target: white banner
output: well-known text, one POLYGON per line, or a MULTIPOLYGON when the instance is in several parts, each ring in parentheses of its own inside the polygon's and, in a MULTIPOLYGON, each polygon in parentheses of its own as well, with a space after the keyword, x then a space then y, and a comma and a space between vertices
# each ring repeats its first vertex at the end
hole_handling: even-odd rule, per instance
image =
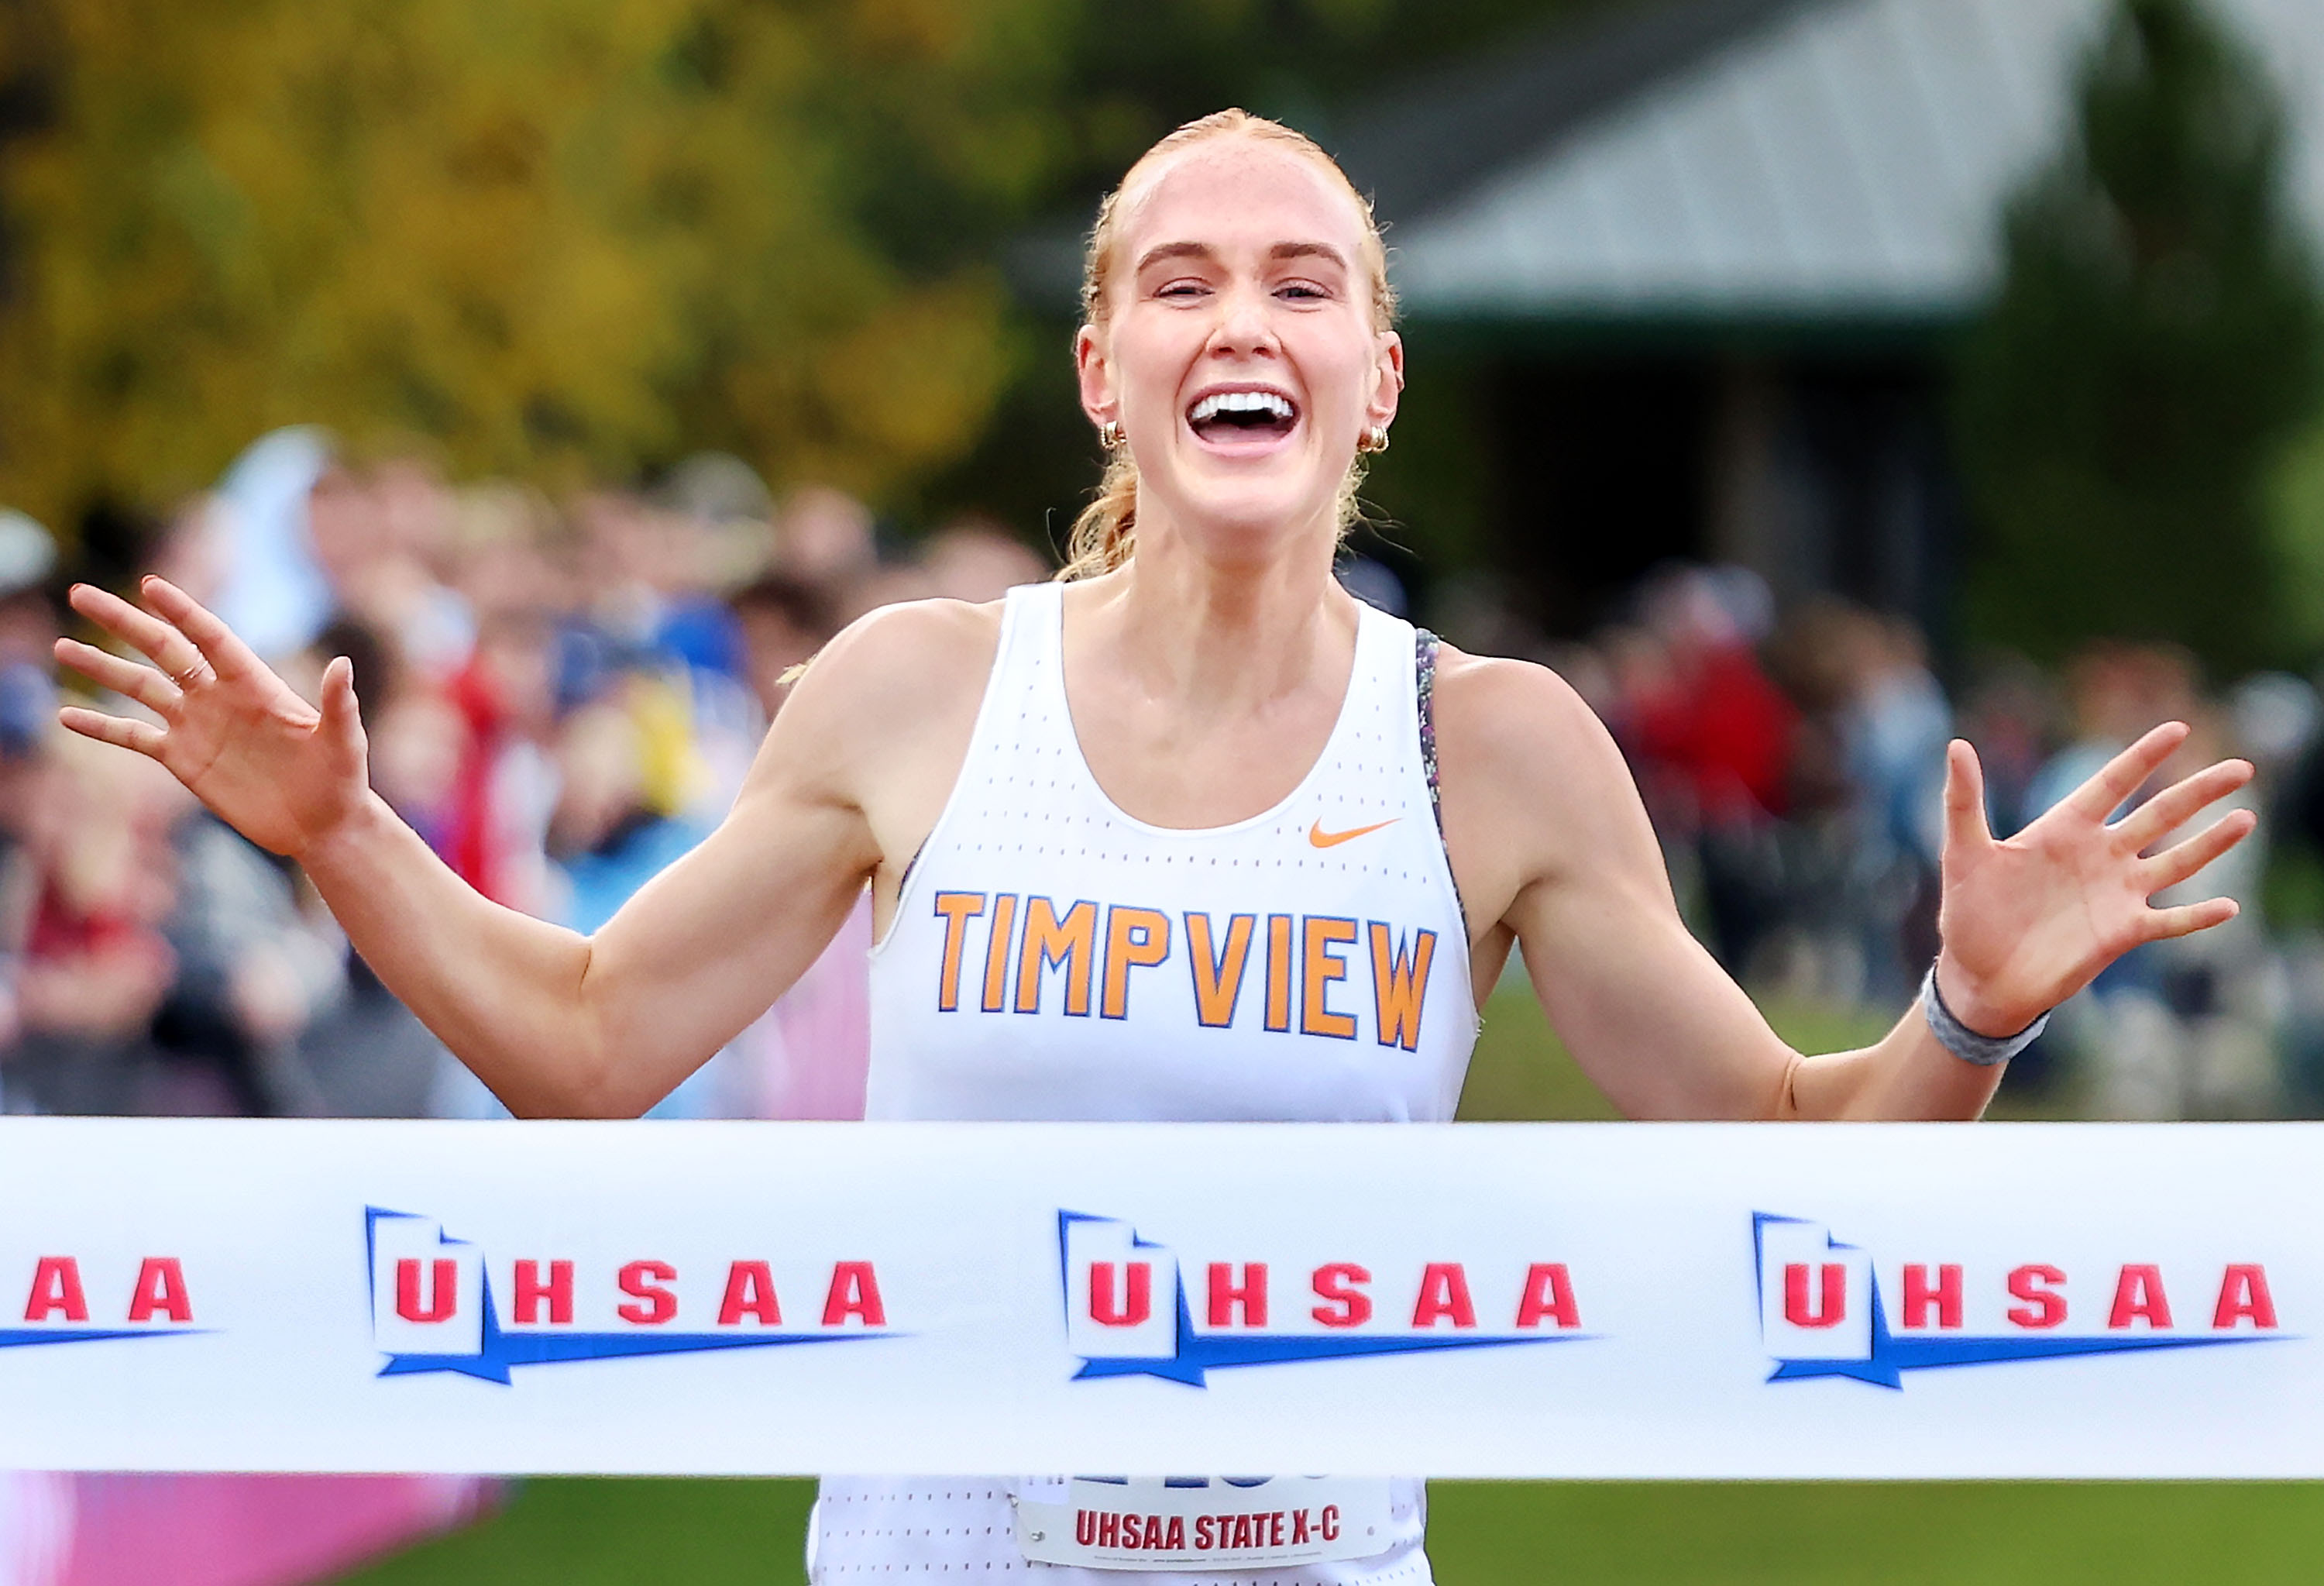
POLYGON ((0 1119, 0 1465, 76 1469, 761 1473, 1250 1471, 1490 1477, 2319 1477, 2324 1453, 2324 1126, 1373 1126, 382 1123, 0 1119))

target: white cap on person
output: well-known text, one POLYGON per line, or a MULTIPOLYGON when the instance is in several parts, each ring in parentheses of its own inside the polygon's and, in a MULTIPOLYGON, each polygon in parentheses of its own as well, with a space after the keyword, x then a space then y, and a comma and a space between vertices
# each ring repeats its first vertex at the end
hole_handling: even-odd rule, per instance
POLYGON ((45 527, 25 512, 0 506, 0 598, 7 598, 40 586, 53 569, 58 556, 54 538, 45 527))

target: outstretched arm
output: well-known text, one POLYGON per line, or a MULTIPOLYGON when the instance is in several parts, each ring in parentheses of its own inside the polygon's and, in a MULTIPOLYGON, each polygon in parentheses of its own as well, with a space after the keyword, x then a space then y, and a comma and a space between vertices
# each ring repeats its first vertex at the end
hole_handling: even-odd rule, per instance
POLYGON ((348 662, 335 659, 325 674, 320 710, 300 699, 214 615, 161 579, 144 581, 145 610, 87 586, 73 591, 74 608, 149 659, 150 666, 66 639, 58 659, 100 684, 148 707, 159 723, 68 706, 60 719, 72 731, 152 757, 248 838, 301 863, 366 962, 436 1035, 520 1115, 626 1116, 644 1110, 739 1031, 811 963, 849 909, 878 855, 866 821, 844 788, 827 738, 853 714, 830 687, 804 685, 756 765, 734 813, 709 839, 642 890, 594 939, 488 901, 455 875, 368 786, 365 743, 348 662))
MULTIPOLYGON (((1653 832, 1619 752, 1587 706, 1551 673, 1517 663, 1462 659, 1442 674, 1437 696, 1447 838, 1473 919, 1496 921, 1484 938, 1516 936, 1545 1010, 1584 1070, 1627 1115, 1649 1118, 1947 1119, 1977 1117, 1990 1098, 2001 1071, 1964 1062, 1938 1043, 1917 1005, 1874 1047, 1809 1056, 1790 1049, 1680 921, 1653 832)), ((2158 910, 2147 899, 2193 874, 2250 832, 2254 817, 2237 811, 2159 854, 2145 851, 2251 776, 2247 763, 2228 761, 2186 779, 2111 826, 2107 820, 2186 736, 2176 724, 2151 732, 2068 800, 2010 840, 1996 841, 1986 826, 1975 756, 1965 742, 1950 748, 1939 982, 1948 1004, 1973 1031, 1997 1037, 2015 1034, 2133 945, 2220 924, 2236 911, 2226 899, 2158 910)))
MULTIPOLYGON (((2007 840, 1995 840, 1987 824, 1980 768, 1971 746, 1957 740, 1949 748, 1937 985, 1946 1005, 1974 1034, 2014 1036, 2080 990, 2121 954, 2144 943, 2189 935, 2235 918, 2238 906, 2225 897, 2158 910, 2149 899, 2190 878, 2251 833, 2257 818, 2250 810, 2233 810, 2194 834, 2150 853, 2205 808, 2248 782, 2254 768, 2238 759, 2216 763, 2158 793, 2116 822, 2108 819, 2158 770, 2189 734, 2184 724, 2169 723, 2151 730, 2057 807, 2007 840)), ((1881 1044, 1862 1051, 1801 1060, 1794 1068, 1788 1106, 1803 1117, 1958 1116, 1916 1110, 1947 1083, 1962 1083, 1964 1071, 1985 1081, 1980 1111, 2002 1070, 1963 1063, 1936 1042, 1917 1003, 1881 1044)))

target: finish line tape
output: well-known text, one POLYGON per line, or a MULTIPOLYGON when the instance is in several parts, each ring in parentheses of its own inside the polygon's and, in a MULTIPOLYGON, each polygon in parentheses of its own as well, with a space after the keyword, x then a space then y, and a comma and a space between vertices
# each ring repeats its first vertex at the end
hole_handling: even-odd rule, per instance
POLYGON ((2319 1477, 2324 1467, 2324 1126, 1148 1125, 368 1122, 0 1119, 0 1466, 97 1470, 731 1473, 1255 1471, 1538 1478, 2319 1477))

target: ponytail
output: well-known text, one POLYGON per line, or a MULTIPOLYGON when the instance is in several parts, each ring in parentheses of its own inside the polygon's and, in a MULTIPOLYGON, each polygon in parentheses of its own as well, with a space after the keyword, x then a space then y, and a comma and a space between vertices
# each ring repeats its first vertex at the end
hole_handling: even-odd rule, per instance
POLYGON ((1093 577, 1119 569, 1130 560, 1135 547, 1135 518, 1139 481, 1138 469, 1125 445, 1112 448, 1095 495, 1076 518, 1068 538, 1065 564, 1056 576, 1061 582, 1093 577))

